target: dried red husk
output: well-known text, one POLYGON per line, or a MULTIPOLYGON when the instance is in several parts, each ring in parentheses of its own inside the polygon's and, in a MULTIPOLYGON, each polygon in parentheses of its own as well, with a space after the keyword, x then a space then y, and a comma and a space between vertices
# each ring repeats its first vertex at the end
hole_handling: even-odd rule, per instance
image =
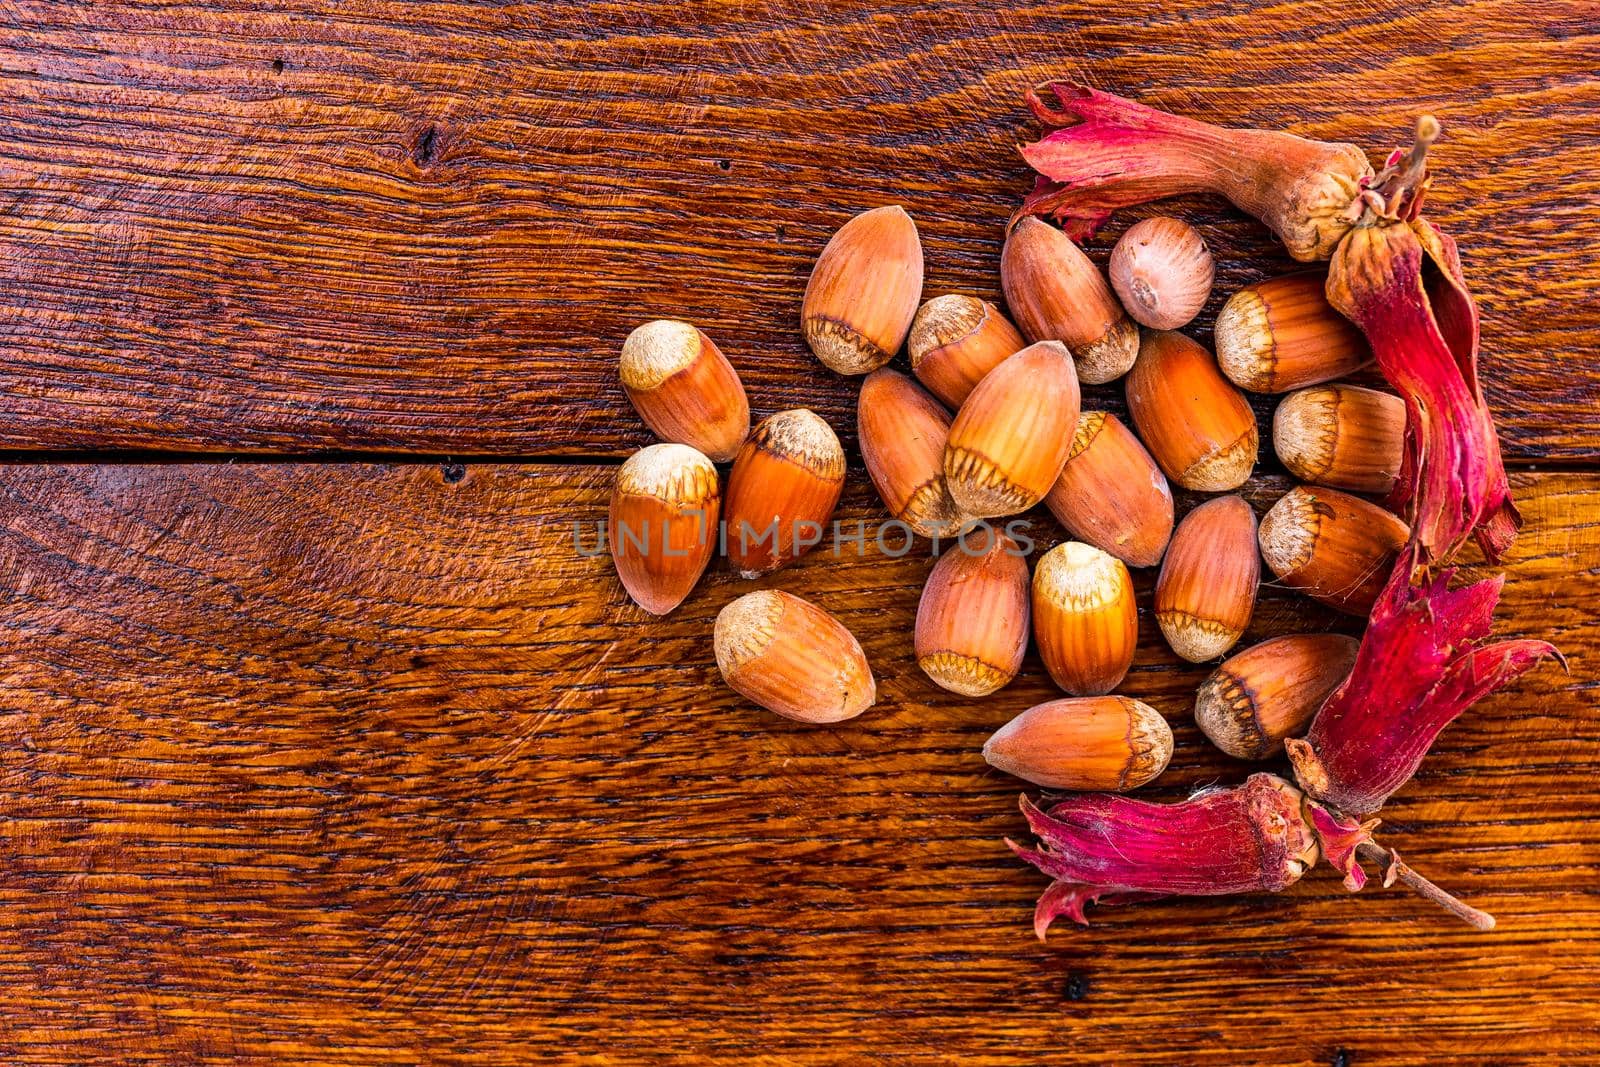
POLYGON ((1298 782, 1308 797, 1346 815, 1363 816, 1377 811, 1390 796, 1411 778, 1438 734, 1473 703, 1516 678, 1547 656, 1560 657, 1552 645, 1538 640, 1511 640, 1486 645, 1503 575, 1454 589, 1447 587, 1453 572, 1447 570, 1418 586, 1411 582, 1416 558, 1404 555, 1397 564, 1373 612, 1350 675, 1320 708, 1305 738, 1285 742, 1298 782))
POLYGON ((1065 798, 1043 811, 1023 797, 1022 810, 1039 842, 1034 848, 1006 842, 1019 856, 1055 880, 1036 907, 1035 930, 1042 939, 1052 921, 1063 914, 1087 926, 1083 908, 1088 903, 1116 904, 1171 895, 1216 895, 1280 891, 1298 880, 1317 860, 1317 844, 1301 813, 1302 794, 1285 780, 1269 774, 1255 774, 1242 786, 1205 792, 1177 804, 1160 804, 1107 794, 1089 794, 1065 798))
POLYGON ((1307 799, 1302 806, 1303 813, 1318 842, 1322 857, 1342 874, 1345 888, 1353 893, 1361 890, 1367 883, 1366 874, 1357 862, 1359 847, 1373 841, 1372 832, 1378 824, 1378 820, 1358 821, 1330 810, 1317 802, 1307 799))
MULTIPOLYGON (((1368 193, 1361 218, 1335 251, 1325 286, 1330 303, 1363 329, 1382 372, 1406 402, 1408 412, 1404 463, 1389 503, 1409 519, 1426 562, 1449 560, 1470 536, 1475 536, 1486 558, 1496 563, 1513 542, 1522 520, 1512 500, 1495 429, 1477 377, 1478 313, 1465 283, 1454 241, 1419 214, 1427 179, 1423 161, 1428 139, 1420 141, 1404 161, 1411 167, 1410 182, 1386 193, 1382 184, 1368 193)), ((1391 167, 1402 180, 1407 172, 1391 167)))
POLYGON ((1048 215, 1060 221, 1068 235, 1080 241, 1092 235, 1116 209, 1180 194, 1215 193, 1269 225, 1297 260, 1326 260, 1354 222, 1349 209, 1374 174, 1364 154, 1354 145, 1312 141, 1281 132, 1226 128, 1180 117, 1069 81, 1054 81, 1040 87, 1060 105, 1055 108, 1033 90, 1026 95, 1030 110, 1052 132, 1022 149, 1023 157, 1041 176, 1017 215, 1048 215))

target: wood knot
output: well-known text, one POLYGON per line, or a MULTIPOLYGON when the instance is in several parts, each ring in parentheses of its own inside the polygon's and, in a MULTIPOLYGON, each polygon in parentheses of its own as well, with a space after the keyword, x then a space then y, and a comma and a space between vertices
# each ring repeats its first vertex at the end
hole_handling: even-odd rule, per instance
POLYGON ((423 131, 417 139, 412 152, 412 159, 417 166, 424 167, 431 165, 434 161, 437 153, 438 131, 437 126, 429 124, 423 131))

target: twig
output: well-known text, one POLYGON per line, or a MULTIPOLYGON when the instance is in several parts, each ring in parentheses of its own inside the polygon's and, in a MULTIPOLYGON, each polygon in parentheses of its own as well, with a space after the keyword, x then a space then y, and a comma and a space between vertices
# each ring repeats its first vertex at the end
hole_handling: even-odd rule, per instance
POLYGON ((1369 841, 1360 844, 1358 854, 1367 861, 1384 865, 1383 883, 1387 888, 1397 880, 1404 883, 1421 896, 1461 919, 1478 930, 1486 932, 1495 929, 1496 921, 1492 915, 1472 907, 1441 888, 1405 864, 1395 852, 1369 841))

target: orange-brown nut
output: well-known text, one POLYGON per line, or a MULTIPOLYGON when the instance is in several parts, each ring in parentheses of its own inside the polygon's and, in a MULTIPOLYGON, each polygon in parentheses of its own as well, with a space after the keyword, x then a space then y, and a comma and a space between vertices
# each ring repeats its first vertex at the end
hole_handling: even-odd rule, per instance
POLYGON ((1143 445, 1119 419, 1105 412, 1089 411, 1080 413, 1067 461, 1059 478, 1045 498, 1045 503, 1070 534, 1138 568, 1159 564, 1174 526, 1174 504, 1168 481, 1143 445))
POLYGON ((607 535, 615 566, 625 590, 639 605, 657 616, 671 612, 690 594, 716 549, 720 501, 718 474, 710 460, 694 448, 682 444, 668 443, 649 446, 632 455, 618 470, 610 504, 607 535))
POLYGON ((1350 674, 1360 642, 1341 634, 1307 634, 1281 637, 1262 642, 1227 659, 1200 687, 1195 702, 1195 719, 1201 730, 1220 750, 1238 759, 1262 760, 1281 751, 1284 739, 1301 733, 1329 695, 1350 674))
POLYGON ((1096 696, 1049 701, 1023 712, 989 738, 982 751, 987 762, 998 769, 1044 787, 1088 791, 1127 791, 1156 779, 1169 763, 1174 740, 1169 726, 1159 713, 1141 701, 1119 696, 1096 696))
POLYGON ((709 337, 691 324, 673 320, 657 320, 635 328, 624 344, 619 364, 619 376, 630 401, 653 432, 664 441, 688 444, 719 463, 732 460, 750 432, 750 412, 746 394, 736 371, 709 337))
POLYGON ((1241 497, 1233 495, 1211 499, 1192 510, 1176 527, 1154 590, 1157 622, 1173 651, 1190 662, 1201 662, 1225 654, 1244 634, 1252 616, 1260 579, 1260 562, 1256 545, 1256 518, 1249 504, 1241 497))
POLYGON ((1060 342, 1041 342, 1011 356, 979 383, 956 415, 948 437, 943 466, 950 493, 963 513, 976 519, 1018 514, 1037 504, 1057 481, 1069 453, 1080 406, 1079 387, 1071 356, 1060 342))
POLYGON ((973 297, 953 294, 937 297, 924 304, 915 317, 907 345, 914 375, 949 408, 957 409, 986 374, 1028 344, 1016 328, 993 304, 973 297))
POLYGON ((1270 508, 1261 521, 1259 536, 1262 557, 1281 583, 1348 614, 1368 616, 1411 534, 1407 524, 1393 514, 1365 500, 1335 490, 1300 485, 1289 492, 1270 508))
POLYGON ((866 374, 890 361, 904 342, 921 298, 924 264, 920 239, 911 217, 899 206, 885 206, 855 216, 834 234, 816 262, 802 304, 802 331, 809 346, 821 362, 840 374, 866 374))
POLYGON ((1304 388, 1287 396, 1274 412, 1273 441, 1276 454, 1291 473, 1305 482, 1362 493, 1387 494, 1393 489, 1401 467, 1406 423, 1405 401, 1394 395, 1352 385, 1334 384, 1304 388))
POLYGON ((1078 542, 1066 542, 1050 550, 1037 562, 1032 585, 1033 630, 1040 656, 1055 683, 1073 696, 1102 695, 1120 685, 1132 663, 1137 644, 1138 622, 1131 575, 1123 562, 1097 548, 1078 542))
POLYGON ((1256 392, 1279 393, 1349 375, 1374 357, 1360 330, 1330 305, 1324 293, 1326 275, 1322 272, 1306 272, 1266 280, 1242 289, 1225 304, 1216 321, 1214 335, 1219 364, 1224 373, 1240 387, 1256 392))
POLYGON ((875 682, 861 646, 847 628, 830 614, 798 597, 776 590, 759 590, 740 597, 720 610, 714 629, 714 653, 723 678, 734 691, 766 709, 795 720, 814 724, 838 722, 858 716, 876 701, 875 682))
POLYGON ((1099 270, 1077 245, 1058 229, 1032 216, 1019 221, 1008 235, 1001 257, 1001 278, 1007 304, 1017 325, 1030 341, 1058 340, 1068 346, 1075 358, 1080 379, 1087 384, 1103 384, 1124 375, 1133 364, 1139 348, 1138 329, 1125 312, 1099 270))
POLYGON ((729 477, 725 502, 726 550, 733 567, 742 577, 751 578, 774 571, 803 555, 822 540, 841 494, 845 475, 845 459, 837 436, 819 416, 803 408, 776 413, 759 423, 733 463, 729 477))
POLYGON ((1023 555, 1014 541, 990 527, 978 526, 968 531, 938 559, 929 575, 920 600, 915 627, 915 651, 920 668, 941 688, 967 696, 985 696, 1007 685, 1019 671, 1026 651, 1029 624, 1028 567, 1023 555))
POLYGON ((1248 479, 1257 457, 1259 438, 1255 416, 1245 396, 1222 376, 1212 355, 1202 345, 1179 333, 1144 331, 1138 358, 1126 381, 1126 392, 1130 413, 1144 443, 1170 479, 1183 488, 1217 493, 1237 488, 1248 479))
POLYGON ((951 417, 930 395, 907 377, 887 368, 882 368, 865 377, 858 399, 858 435, 864 463, 881 499, 894 517, 925 538, 955 533, 963 524, 963 518, 947 487, 942 464, 951 417))

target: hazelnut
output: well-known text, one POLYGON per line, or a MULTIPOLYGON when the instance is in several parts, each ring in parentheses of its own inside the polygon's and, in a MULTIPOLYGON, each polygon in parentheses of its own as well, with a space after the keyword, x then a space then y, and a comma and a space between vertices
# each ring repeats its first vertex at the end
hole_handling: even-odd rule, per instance
POLYGON ((1169 763, 1173 746, 1172 732, 1163 717, 1146 703, 1120 696, 1097 696, 1047 701, 1020 714, 990 737, 983 749, 984 758, 991 766, 1046 788, 1119 792, 1139 787, 1159 776, 1169 763))
POLYGON ((1109 280, 1129 315, 1143 326, 1158 330, 1175 330, 1189 323, 1203 307, 1211 293, 1214 277, 1214 261, 1199 233, 1192 227, 1174 218, 1155 217, 1133 224, 1113 248, 1109 264, 1109 280))
POLYGON ((978 519, 1018 514, 1037 504, 1057 481, 1068 456, 1080 406, 1080 393, 1073 362, 1066 348, 1058 342, 1039 342, 1008 358, 983 379, 960 408, 951 427, 942 464, 952 497, 965 514, 978 519))
POLYGON ((1080 542, 1066 542, 1048 551, 1037 563, 1032 583, 1033 629, 1040 656, 1055 683, 1073 696, 1102 695, 1120 685, 1132 663, 1137 644, 1138 622, 1132 582, 1126 564, 1101 550, 1080 542))
POLYGON ((839 722, 859 715, 876 701, 876 685, 861 646, 848 629, 830 614, 796 596, 778 590, 760 590, 742 596, 723 608, 716 619, 713 642, 718 668, 730 688, 764 708, 791 719, 814 724, 839 722))
POLYGON ((625 589, 640 606, 657 615, 665 615, 677 607, 691 592, 716 550, 720 499, 718 472, 707 457, 687 445, 667 443, 646 447, 627 459, 618 470, 609 508, 608 539, 616 570, 625 589))
POLYGON ((1079 378, 1086 384, 1104 384, 1125 374, 1138 353, 1138 332, 1097 267, 1069 237, 1057 228, 1029 216, 1017 222, 1008 235, 1001 257, 1001 278, 1007 304, 1022 333, 1032 342, 1055 340, 1067 345, 1076 361, 1079 378))
POLYGON ((923 281, 923 254, 915 225, 908 214, 898 206, 886 206, 856 215, 833 235, 816 262, 802 304, 802 330, 808 345, 821 362, 839 374, 865 374, 889 362, 904 342, 920 300, 923 281))
POLYGON ((758 577, 787 565, 821 541, 842 492, 846 461, 838 439, 824 420, 806 408, 776 413, 759 423, 735 460, 729 475, 725 506, 727 553, 736 571, 744 578, 758 577))
POLYGON ((1199 663, 1223 654, 1236 644, 1250 623, 1258 589, 1261 566, 1256 544, 1256 518, 1249 504, 1238 495, 1210 499, 1190 512, 1176 527, 1157 581, 1154 602, 1158 624, 1172 649, 1183 659, 1199 663))
POLYGON ((746 394, 736 371, 709 337, 687 322, 659 319, 636 328, 623 345, 618 372, 626 394, 648 426, 662 441, 688 444, 719 463, 732 460, 750 432, 750 412, 746 394))

